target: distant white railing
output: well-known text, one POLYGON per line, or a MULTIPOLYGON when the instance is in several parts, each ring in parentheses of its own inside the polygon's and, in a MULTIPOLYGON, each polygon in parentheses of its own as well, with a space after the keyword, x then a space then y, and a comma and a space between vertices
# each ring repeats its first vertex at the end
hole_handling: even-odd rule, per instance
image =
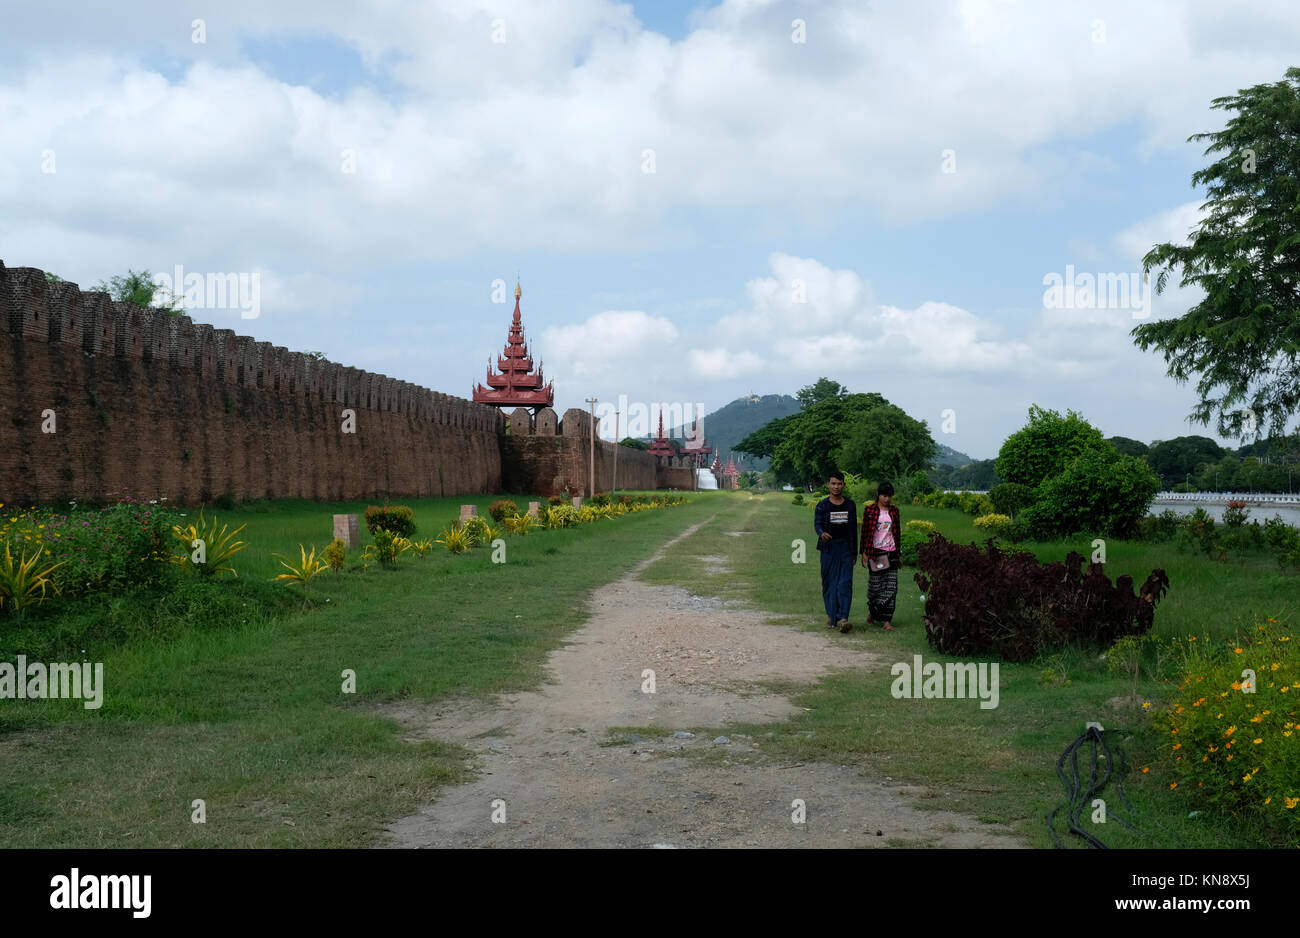
POLYGON ((1256 505, 1289 505, 1300 506, 1300 494, 1260 493, 1220 492, 1198 492, 1194 493, 1158 492, 1152 501, 1160 503, 1175 502, 1226 503, 1233 500, 1237 500, 1256 505))

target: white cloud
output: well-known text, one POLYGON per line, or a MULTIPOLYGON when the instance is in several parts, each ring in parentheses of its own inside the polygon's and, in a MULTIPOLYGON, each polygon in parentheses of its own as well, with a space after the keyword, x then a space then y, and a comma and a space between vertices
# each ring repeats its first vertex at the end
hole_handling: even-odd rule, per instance
POLYGON ((766 364, 760 356, 748 350, 734 351, 723 346, 710 349, 691 349, 690 354, 691 365, 695 373, 702 378, 708 380, 742 377, 762 372, 765 368, 766 364))
POLYGON ((641 311, 605 311, 593 315, 580 324, 543 329, 541 344, 534 352, 540 351, 551 361, 560 363, 560 371, 570 379, 587 379, 618 375, 627 369, 640 367, 662 356, 680 335, 675 325, 664 317, 649 315, 641 311))
POLYGON ((1207 103, 1225 90, 1281 76, 1300 33, 1300 8, 1283 0, 1252 5, 1250 36, 1269 35, 1258 51, 1242 40, 1243 25, 1210 2, 1014 4, 968 0, 935 5, 828 3, 813 8, 729 0, 695 17, 696 30, 679 43, 640 28, 629 6, 601 0, 467 2, 452 6, 407 2, 266 5, 233 0, 208 24, 209 44, 199 46, 162 0, 124 0, 108 15, 46 4, 23 8, 0 41, 0 121, 7 129, 0 143, 0 197, 15 231, 48 220, 68 237, 137 238, 158 256, 209 249, 233 258, 223 266, 268 267, 325 261, 359 270, 375 262, 530 248, 635 250, 690 240, 690 229, 667 223, 674 211, 765 207, 814 225, 874 212, 887 219, 914 221, 987 207, 1002 199, 1052 199, 1107 164, 1073 147, 1071 139, 1119 126, 1137 125, 1134 147, 1181 148, 1190 128, 1222 121, 1207 103), (292 39, 323 36, 358 52, 400 89, 389 98, 363 88, 330 97, 285 82, 240 58, 240 39, 292 39), (172 82, 148 66, 160 51, 184 76, 172 82), (42 177, 38 155, 47 147, 59 153, 59 174, 42 177), (790 19, 798 12, 807 20, 807 43, 791 43, 790 19), (956 150, 957 173, 940 173, 940 153, 956 150), (340 170, 345 147, 356 151, 356 174, 340 170), (655 173, 642 172, 646 149, 655 150, 655 173), (1094 42, 1092 20, 1105 22, 1105 42, 1094 42), (491 41, 498 18, 506 41, 491 41))

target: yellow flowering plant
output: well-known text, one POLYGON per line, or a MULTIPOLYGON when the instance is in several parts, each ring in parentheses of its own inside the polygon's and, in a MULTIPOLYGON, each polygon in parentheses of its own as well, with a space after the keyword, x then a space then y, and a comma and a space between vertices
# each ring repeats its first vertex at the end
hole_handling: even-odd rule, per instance
POLYGON ((1300 837, 1300 733, 1295 732, 1300 716, 1300 698, 1292 691, 1300 676, 1300 643, 1291 640, 1284 625, 1270 621, 1228 642, 1216 644, 1206 636, 1185 642, 1174 695, 1155 723, 1168 737, 1165 753, 1175 773, 1196 798, 1225 812, 1256 813, 1273 825, 1300 837), (1205 701, 1216 700, 1212 710, 1205 701))

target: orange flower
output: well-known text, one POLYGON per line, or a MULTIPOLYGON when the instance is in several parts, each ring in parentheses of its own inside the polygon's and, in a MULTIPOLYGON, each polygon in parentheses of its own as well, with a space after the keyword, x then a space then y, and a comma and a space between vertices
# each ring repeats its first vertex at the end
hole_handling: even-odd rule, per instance
POLYGON ((1242 654, 1244 649, 1240 648, 1234 648, 1234 653, 1238 654, 1242 654))
POLYGON ((1170 786, 1170 790, 1172 790, 1176 788, 1178 784, 1177 782, 1171 782, 1169 788, 1170 786))

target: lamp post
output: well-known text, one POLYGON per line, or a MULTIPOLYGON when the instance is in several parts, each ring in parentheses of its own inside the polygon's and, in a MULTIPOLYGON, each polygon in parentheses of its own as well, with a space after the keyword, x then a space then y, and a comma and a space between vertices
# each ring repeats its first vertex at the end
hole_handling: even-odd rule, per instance
POLYGON ((598 400, 594 398, 585 399, 590 406, 591 419, 590 432, 589 480, 590 495, 593 500, 595 495, 594 460, 594 453, 595 431, 596 427, 594 415, 594 405, 598 400))
POLYGON ((611 504, 616 501, 616 484, 617 462, 617 453, 620 446, 620 423, 621 411, 615 411, 616 421, 616 431, 614 439, 614 447, 613 466, 611 486, 611 504))

